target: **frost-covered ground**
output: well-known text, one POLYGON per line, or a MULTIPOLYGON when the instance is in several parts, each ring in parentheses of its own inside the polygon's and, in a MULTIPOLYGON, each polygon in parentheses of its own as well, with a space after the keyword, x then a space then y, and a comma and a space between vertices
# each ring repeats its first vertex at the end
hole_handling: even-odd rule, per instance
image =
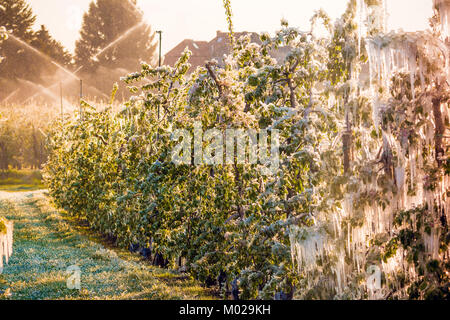
POLYGON ((194 281, 173 273, 151 266, 139 257, 124 250, 109 248, 107 244, 98 239, 87 230, 68 217, 56 211, 50 204, 43 191, 13 193, 0 191, 0 215, 14 222, 14 251, 8 264, 0 275, 0 299, 210 299, 211 293, 197 285, 194 281), (66 282, 69 276, 66 272, 67 268, 76 264, 81 270, 81 290, 68 289, 66 282))

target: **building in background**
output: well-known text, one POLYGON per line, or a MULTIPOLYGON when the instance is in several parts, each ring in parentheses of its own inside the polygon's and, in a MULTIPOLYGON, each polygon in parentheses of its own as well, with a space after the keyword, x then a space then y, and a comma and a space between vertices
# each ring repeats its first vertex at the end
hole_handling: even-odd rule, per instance
MULTIPOLYGON (((192 56, 190 60, 191 66, 192 64, 191 72, 199 66, 204 66, 206 62, 213 59, 217 60, 219 64, 223 64, 224 55, 230 54, 231 51, 229 33, 225 32, 217 31, 216 37, 210 41, 195 41, 191 39, 185 39, 165 55, 164 64, 171 66, 173 66, 181 56, 186 47, 192 52, 192 56)), ((270 53, 279 63, 283 62, 288 53, 289 49, 288 47, 282 47, 277 50, 270 53)), ((262 44, 259 34, 254 32, 236 32, 234 35, 237 39, 245 35, 249 35, 252 43, 262 44)))

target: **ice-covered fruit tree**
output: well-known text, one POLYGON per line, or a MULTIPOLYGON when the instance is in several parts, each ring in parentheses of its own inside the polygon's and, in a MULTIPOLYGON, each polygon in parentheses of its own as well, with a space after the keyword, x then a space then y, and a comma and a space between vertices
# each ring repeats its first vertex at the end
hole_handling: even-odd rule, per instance
MULTIPOLYGON (((351 0, 344 15, 334 23, 323 11, 318 11, 311 20, 311 30, 306 32, 290 26, 284 21, 276 35, 261 34, 261 44, 251 43, 248 36, 236 40, 230 31, 232 50, 221 66, 213 60, 189 73, 190 52, 186 51, 174 66, 155 67, 142 62, 141 70, 122 79, 135 95, 119 112, 100 110, 83 102, 83 114, 56 123, 48 142, 51 155, 44 171, 50 194, 58 205, 123 246, 147 248, 157 264, 186 271, 206 283, 218 283, 223 290, 241 298, 290 299, 336 299, 437 298, 448 297, 449 271, 449 174, 448 145, 449 49, 438 30, 415 33, 386 32, 385 6, 382 0, 351 0), (279 169, 271 175, 265 174, 267 163, 205 165, 202 158, 192 157, 191 164, 176 165, 170 156, 177 141, 172 140, 176 128, 195 134, 200 122, 203 133, 212 128, 222 133, 231 128, 279 130, 279 169), (290 49, 284 60, 278 62, 269 54, 281 47, 290 49), (326 33, 316 32, 321 24, 326 33)), ((206 150, 215 139, 204 136, 198 143, 206 150)), ((231 32, 232 26, 230 1, 224 1, 231 32)))

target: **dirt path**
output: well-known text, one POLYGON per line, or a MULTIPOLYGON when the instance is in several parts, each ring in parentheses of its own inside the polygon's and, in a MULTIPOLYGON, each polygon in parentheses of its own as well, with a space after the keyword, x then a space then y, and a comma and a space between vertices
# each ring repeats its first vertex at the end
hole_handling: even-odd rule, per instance
POLYGON ((13 254, 0 277, 0 299, 210 299, 212 294, 185 277, 151 266, 139 257, 124 250, 105 248, 97 238, 68 218, 55 210, 50 204, 43 191, 9 193, 0 191, 0 215, 14 222, 14 235, 13 254), (68 289, 67 280, 71 274, 66 271, 71 266, 79 267, 81 289, 68 289))

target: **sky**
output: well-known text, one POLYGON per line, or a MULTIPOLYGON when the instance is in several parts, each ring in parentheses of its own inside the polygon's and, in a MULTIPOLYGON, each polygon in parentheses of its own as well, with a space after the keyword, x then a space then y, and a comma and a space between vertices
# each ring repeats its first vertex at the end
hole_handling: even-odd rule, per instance
MULTIPOLYGON (((165 54, 184 39, 193 39, 199 41, 208 41, 214 38, 217 30, 226 31, 227 27, 224 11, 221 0, 138 0, 138 5, 143 11, 148 22, 154 30, 163 30, 162 50, 165 54)), ((339 17, 345 10, 347 0, 231 0, 234 18, 235 31, 274 32, 279 29, 281 19, 287 19, 289 24, 305 30, 309 30, 309 20, 315 10, 322 8, 334 19, 339 17)), ((68 49, 73 52, 82 22, 83 13, 87 10, 91 0, 28 0, 34 12, 37 16, 37 25, 45 24, 55 39, 59 41, 68 49)), ((388 28, 392 30, 416 31, 428 28, 428 18, 432 16, 432 0, 387 0, 387 8, 389 16, 388 28)))

